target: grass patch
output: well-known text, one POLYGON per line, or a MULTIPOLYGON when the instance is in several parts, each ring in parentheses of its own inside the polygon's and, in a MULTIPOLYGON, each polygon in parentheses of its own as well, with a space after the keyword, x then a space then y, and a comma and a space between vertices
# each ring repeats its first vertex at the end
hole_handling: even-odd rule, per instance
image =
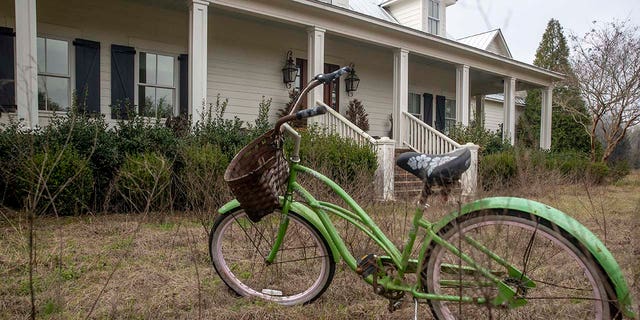
MULTIPOLYGON (((209 261, 208 236, 211 223, 202 223, 202 216, 182 213, 166 214, 166 220, 151 222, 138 215, 99 215, 88 218, 39 218, 36 228, 36 245, 38 261, 34 276, 38 310, 43 318, 85 318, 110 273, 117 267, 113 279, 105 289, 91 318, 194 318, 229 319, 405 319, 413 317, 413 305, 409 300, 403 309, 390 314, 387 310, 387 300, 378 296, 342 263, 337 265, 336 275, 330 287, 318 301, 306 306, 284 307, 271 303, 236 297, 217 276, 209 261), (134 240, 130 235, 140 221, 142 228, 134 240), (130 252, 118 267, 117 261, 125 250, 130 252)), ((615 184, 606 186, 588 186, 581 184, 551 186, 532 192, 526 189, 509 191, 509 195, 520 195, 549 204, 576 218, 604 240, 620 265, 637 303, 640 298, 640 208, 640 172, 635 172, 615 184)), ((0 217, 0 297, 1 319, 27 318, 29 288, 27 268, 29 254, 22 249, 25 239, 24 221, 17 215, 0 217)), ((371 216, 397 246, 405 240, 414 205, 399 202, 394 204, 364 204, 367 209, 372 208, 371 216)), ((366 241, 355 228, 336 221, 336 226, 356 257, 369 253, 381 253, 371 241, 366 241)), ((454 209, 455 203, 445 206, 433 205, 425 217, 434 221, 454 209)), ((429 307, 420 304, 420 318, 430 319, 429 307)))

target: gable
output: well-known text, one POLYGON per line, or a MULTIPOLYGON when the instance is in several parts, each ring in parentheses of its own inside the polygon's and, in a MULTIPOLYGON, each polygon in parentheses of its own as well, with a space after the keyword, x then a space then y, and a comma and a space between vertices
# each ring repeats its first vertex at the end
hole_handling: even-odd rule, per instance
POLYGON ((494 39, 490 41, 485 50, 504 56, 510 58, 512 58, 511 54, 504 40, 501 36, 502 35, 497 35, 493 38, 494 39))
POLYGON ((511 54, 505 39, 500 29, 496 29, 490 31, 466 37, 456 40, 461 43, 497 54, 508 58, 512 58, 511 54))

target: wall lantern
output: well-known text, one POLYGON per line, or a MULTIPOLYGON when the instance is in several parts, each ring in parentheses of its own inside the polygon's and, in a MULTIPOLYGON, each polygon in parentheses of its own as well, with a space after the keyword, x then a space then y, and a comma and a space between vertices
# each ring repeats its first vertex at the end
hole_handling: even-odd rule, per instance
POLYGON ((294 83, 298 73, 298 69, 294 62, 294 61, 292 57, 292 52, 290 49, 287 53, 287 60, 284 67, 282 68, 283 78, 283 82, 286 84, 287 88, 291 88, 291 84, 294 83))
POLYGON ((350 72, 345 79, 345 85, 346 91, 350 97, 351 96, 352 96, 355 91, 357 90, 360 80, 355 71, 355 67, 352 63, 351 67, 351 71, 350 72))

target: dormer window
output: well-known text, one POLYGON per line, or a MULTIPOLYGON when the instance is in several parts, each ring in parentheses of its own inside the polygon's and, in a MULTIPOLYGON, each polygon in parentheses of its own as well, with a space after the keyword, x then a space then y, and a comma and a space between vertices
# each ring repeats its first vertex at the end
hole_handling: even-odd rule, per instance
POLYGON ((439 8, 440 4, 438 0, 429 0, 428 21, 428 32, 432 34, 438 35, 439 26, 440 20, 439 8))

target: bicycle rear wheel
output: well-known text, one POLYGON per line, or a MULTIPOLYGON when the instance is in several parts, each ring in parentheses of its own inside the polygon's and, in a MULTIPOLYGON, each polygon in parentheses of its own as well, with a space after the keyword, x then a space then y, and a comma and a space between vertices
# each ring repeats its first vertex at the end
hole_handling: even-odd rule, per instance
POLYGON ((271 250, 279 229, 280 223, 285 216, 279 211, 264 217, 257 223, 251 222, 244 211, 240 209, 232 213, 218 216, 210 233, 210 252, 213 265, 218 274, 228 287, 239 295, 256 297, 285 305, 293 305, 311 302, 320 296, 326 289, 332 280, 335 270, 335 263, 327 243, 316 228, 296 213, 289 212, 287 216, 289 221, 286 233, 273 263, 267 263, 265 259, 271 250))
MULTIPOLYGON (((518 296, 527 299, 527 305, 512 309, 501 306, 493 306, 489 303, 480 304, 438 301, 428 301, 433 312, 437 319, 604 319, 620 318, 614 305, 610 302, 609 295, 612 291, 608 279, 603 273, 599 265, 586 250, 571 236, 550 222, 527 213, 504 210, 495 210, 462 216, 441 230, 440 237, 459 248, 481 265, 517 291, 518 296), (535 283, 535 288, 527 287, 522 277, 508 277, 507 268, 490 258, 475 245, 470 245, 475 241, 507 261, 535 283)), ((498 295, 496 286, 447 249, 433 242, 427 263, 422 271, 422 278, 428 292, 457 296, 467 296, 491 300, 498 295)))

